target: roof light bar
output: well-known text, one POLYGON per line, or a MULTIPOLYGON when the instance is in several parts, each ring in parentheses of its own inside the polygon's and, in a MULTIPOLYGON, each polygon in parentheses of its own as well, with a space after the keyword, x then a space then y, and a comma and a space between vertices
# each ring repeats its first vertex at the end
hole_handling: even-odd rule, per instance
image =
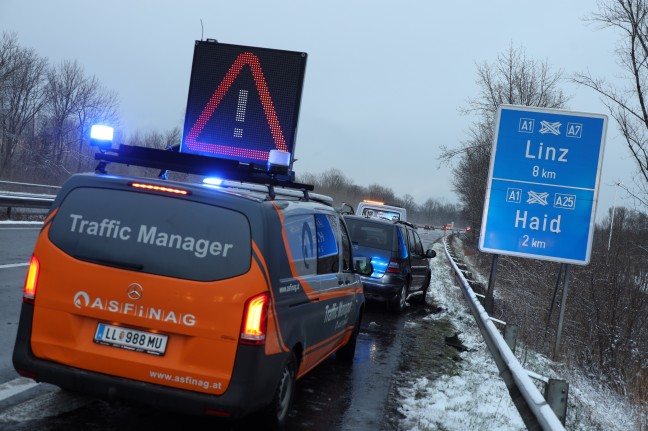
POLYGON ((380 205, 384 205, 384 202, 371 200, 366 199, 362 202, 368 203, 380 205))
POLYGON ((269 172, 274 173, 288 174, 289 170, 290 163, 291 153, 286 151, 270 150, 267 165, 269 172))
POLYGON ((92 125, 90 131, 90 141, 91 145, 100 147, 101 148, 109 148, 112 146, 114 134, 114 130, 113 127, 102 125, 92 125))
POLYGON ((150 184, 140 183, 134 183, 136 182, 130 184, 131 187, 142 189, 156 191, 173 194, 184 195, 189 195, 189 191, 181 189, 167 187, 150 184))
POLYGON ((206 177, 208 178, 204 178, 202 182, 205 184, 206 184, 214 186, 218 186, 222 185, 223 181, 221 178, 213 177, 206 177))

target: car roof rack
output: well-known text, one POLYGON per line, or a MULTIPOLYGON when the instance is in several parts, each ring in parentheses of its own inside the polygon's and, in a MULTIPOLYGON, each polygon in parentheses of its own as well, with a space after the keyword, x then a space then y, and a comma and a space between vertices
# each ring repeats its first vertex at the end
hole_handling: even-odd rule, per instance
MULTIPOLYGON (((116 148, 103 149, 94 155, 94 159, 100 161, 95 170, 98 174, 106 174, 107 163, 117 163, 142 167, 160 169, 160 179, 166 179, 167 171, 174 171, 203 176, 216 176, 234 182, 258 184, 268 191, 270 198, 274 200, 277 193, 275 186, 300 192, 304 200, 309 201, 311 197, 309 192, 315 189, 313 185, 294 182, 294 172, 282 173, 272 172, 262 165, 242 163, 236 160, 204 156, 195 154, 177 152, 177 146, 170 147, 166 150, 121 144, 116 148)), ((325 195, 316 195, 317 200, 327 201, 325 195)))

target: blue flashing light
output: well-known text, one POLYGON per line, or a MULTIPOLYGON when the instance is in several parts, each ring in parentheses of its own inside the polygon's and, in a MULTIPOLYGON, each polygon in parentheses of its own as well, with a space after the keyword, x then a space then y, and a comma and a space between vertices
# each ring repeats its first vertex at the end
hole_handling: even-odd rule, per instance
POLYGON ((90 139, 98 141, 107 141, 112 143, 114 134, 114 130, 113 127, 102 125, 92 125, 90 133, 90 139))
POLYGON ((389 266, 390 260, 388 256, 379 255, 371 256, 371 263, 374 270, 370 276, 372 278, 380 278, 384 276, 389 266))
POLYGON ((268 169, 271 173, 288 174, 290 164, 291 154, 290 152, 275 150, 270 150, 269 154, 269 158, 267 164, 268 169))
POLYGON ((206 184, 214 186, 219 186, 221 185, 223 181, 221 178, 213 177, 206 177, 208 178, 204 178, 202 182, 205 184, 206 184))

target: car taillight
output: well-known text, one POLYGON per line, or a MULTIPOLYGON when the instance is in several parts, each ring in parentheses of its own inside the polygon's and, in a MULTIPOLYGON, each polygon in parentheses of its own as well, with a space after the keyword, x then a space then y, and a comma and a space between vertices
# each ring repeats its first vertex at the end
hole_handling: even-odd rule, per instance
POLYGON ((401 270, 401 267, 402 259, 399 259, 391 258, 387 266, 386 271, 388 273, 400 274, 401 270))
POLYGON ((267 293, 263 293, 248 300, 245 305, 240 341, 240 343, 258 345, 264 343, 266 338, 267 316, 269 297, 267 293))
POLYGON ((28 270, 24 286, 23 293, 23 302, 33 304, 35 299, 40 267, 39 260, 33 255, 30 261, 28 270))

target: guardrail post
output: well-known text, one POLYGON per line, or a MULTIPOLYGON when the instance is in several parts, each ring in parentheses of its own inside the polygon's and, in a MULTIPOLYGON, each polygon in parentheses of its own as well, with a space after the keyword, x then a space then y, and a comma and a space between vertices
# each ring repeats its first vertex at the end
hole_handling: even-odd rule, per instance
POLYGON ((7 208, 7 218, 10 219, 11 217, 12 208, 13 207, 9 206, 7 208))
POLYGON ((491 272, 489 278, 488 288, 484 302, 484 308, 489 315, 493 313, 494 307, 494 297, 493 293, 496 279, 497 268, 498 254, 493 254, 491 268, 491 272))
POLYGON ((545 398, 557 417, 564 426, 565 424, 567 409, 567 404, 569 385, 565 380, 549 379, 545 386, 545 398))
POLYGON ((518 326, 514 324, 507 324, 504 329, 504 339, 506 343, 512 352, 515 352, 516 343, 518 331, 518 326))
POLYGON ((483 306, 486 311, 489 315, 493 313, 494 307, 494 298, 492 297, 486 296, 483 301, 483 306))

